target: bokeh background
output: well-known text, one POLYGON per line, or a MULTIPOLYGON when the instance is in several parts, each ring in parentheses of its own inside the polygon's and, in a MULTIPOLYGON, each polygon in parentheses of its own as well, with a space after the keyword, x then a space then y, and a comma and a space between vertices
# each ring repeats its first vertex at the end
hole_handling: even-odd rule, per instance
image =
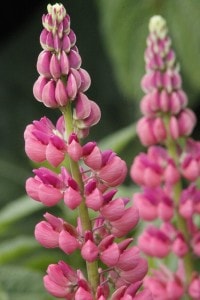
MULTIPOLYGON (((90 140, 97 140, 103 148, 111 148, 127 161, 129 167, 133 158, 142 148, 135 133, 135 123, 140 116, 139 103, 143 93, 140 87, 140 81, 145 71, 144 62, 144 56, 149 18, 156 14, 161 14, 167 21, 172 42, 177 55, 177 59, 180 63, 184 89, 189 96, 189 105, 199 117, 200 109, 200 0, 67 0, 63 3, 71 17, 71 28, 75 31, 77 38, 77 44, 83 61, 82 66, 91 74, 92 84, 87 93, 88 97, 98 103, 102 111, 102 120, 91 131, 90 140)), ((26 126, 34 120, 40 118, 45 115, 54 121, 59 115, 59 111, 48 109, 34 99, 32 92, 32 86, 37 77, 36 65, 37 57, 41 50, 39 42, 39 36, 42 29, 41 17, 46 11, 47 4, 52 2, 40 0, 34 0, 19 4, 13 4, 5 3, 1 10, 7 21, 1 21, 0 74, 0 209, 0 299, 5 300, 30 300, 35 299, 39 300, 52 299, 45 292, 43 288, 41 278, 49 263, 53 263, 63 258, 69 261, 75 260, 75 267, 82 267, 82 262, 76 257, 64 258, 59 251, 51 250, 45 250, 34 241, 33 233, 35 224, 41 219, 45 209, 26 197, 24 187, 25 179, 31 175, 33 165, 27 158, 24 151, 23 133, 26 126)), ((128 178, 122 190, 126 195, 130 195, 135 188, 128 178)), ((200 139, 200 120, 198 122, 192 136, 196 139, 200 139)), ((61 215, 64 211, 59 207, 52 211, 61 215)), ((73 219, 73 215, 68 214, 69 218, 73 219)))

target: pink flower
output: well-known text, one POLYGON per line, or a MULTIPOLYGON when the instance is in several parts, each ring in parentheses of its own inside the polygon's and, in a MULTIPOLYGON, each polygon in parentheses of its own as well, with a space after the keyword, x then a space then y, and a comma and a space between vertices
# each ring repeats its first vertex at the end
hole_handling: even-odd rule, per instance
POLYGON ((195 234, 194 235, 191 242, 192 247, 195 254, 196 255, 199 257, 200 255, 200 233, 199 231, 195 234))
POLYGON ((44 205, 49 206, 53 206, 55 205, 62 199, 63 195, 62 191, 61 191, 63 187, 63 183, 59 176, 55 173, 44 167, 39 168, 32 171, 36 174, 34 178, 28 178, 26 182, 26 191, 29 196, 35 200, 38 201, 42 202, 44 205))
POLYGON ((79 236, 75 228, 71 225, 62 219, 54 216, 48 213, 47 212, 44 216, 46 220, 47 221, 42 221, 37 224, 35 228, 35 237, 37 241, 45 247, 48 248, 53 248, 58 247, 62 250, 67 254, 69 254, 73 253, 76 249, 80 248, 79 236))
MULTIPOLYGON (((60 298, 64 298, 69 300, 74 298, 75 299, 86 299, 81 297, 86 295, 91 295, 90 292, 89 286, 83 275, 80 270, 75 271, 68 265, 63 261, 59 261, 59 263, 57 264, 50 264, 47 270, 47 275, 45 275, 43 279, 45 288, 46 288, 49 293, 54 296, 60 298)), ((89 299, 93 299, 91 298, 86 298, 89 299)))
POLYGON ((190 297, 192 297, 192 299, 197 300, 200 298, 200 279, 198 275, 194 276, 189 286, 188 292, 189 292, 190 297))
POLYGON ((159 187, 155 188, 145 188, 143 193, 135 193, 133 196, 133 200, 139 210, 140 217, 145 220, 149 221, 153 220, 157 218, 161 218, 164 221, 168 221, 172 218, 173 214, 173 204, 172 200, 167 194, 164 190, 159 187))
POLYGON ((146 186, 151 187, 155 187, 160 185, 163 179, 163 168, 160 162, 163 159, 160 159, 160 150, 162 154, 163 150, 164 151, 161 147, 153 148, 154 147, 150 148, 149 147, 148 154, 142 153, 137 156, 134 160, 130 170, 130 175, 131 177, 137 184, 146 186), (152 159, 152 151, 150 150, 154 150, 154 148, 157 153, 157 157, 154 159, 152 159))
POLYGON ((86 231, 85 234, 85 241, 82 246, 81 250, 81 254, 84 259, 89 262, 91 262, 97 259, 99 254, 99 252, 98 248, 93 240, 93 236, 91 232, 90 231, 86 231))
POLYGON ((61 261, 57 264, 50 264, 47 270, 47 275, 45 275, 43 279, 45 287, 50 294, 56 297, 69 299, 74 296, 74 289, 75 289, 77 285, 78 279, 76 272, 68 265, 62 261, 61 261))
POLYGON ((125 199, 121 198, 116 198, 118 199, 113 199, 113 200, 108 202, 107 204, 106 201, 102 207, 101 207, 100 211, 104 218, 109 220, 110 221, 114 221, 122 217, 124 212, 126 203, 125 199))
POLYGON ((193 217, 195 213, 199 214, 200 210, 200 191, 194 184, 190 184, 187 188, 183 190, 181 195, 179 207, 179 211, 182 216, 187 219, 189 219, 193 217))
POLYGON ((82 200, 82 197, 80 192, 79 189, 78 185, 75 180, 70 177, 67 180, 67 187, 64 193, 64 202, 66 205, 68 207, 73 210, 73 209, 77 208, 80 204, 82 200))
POLYGON ((102 166, 98 172, 97 173, 98 177, 109 186, 112 187, 118 186, 119 185, 123 182, 125 178, 127 173, 127 169, 126 164, 123 160, 114 153, 109 154, 109 156, 108 157, 106 152, 102 153, 103 157, 103 162, 102 166))
POLYGON ((97 186, 100 190, 104 191, 110 187, 114 187, 121 184, 124 180, 126 176, 127 172, 127 168, 126 163, 111 150, 108 150, 101 152, 95 143, 90 142, 83 147, 83 158, 86 165, 91 168, 93 175, 99 182, 97 186))
POLYGON ((145 116, 138 121, 136 129, 138 135, 141 141, 141 142, 144 146, 148 146, 156 144, 165 140, 167 136, 167 134, 164 123, 162 119, 158 117, 159 118, 151 117, 147 117, 145 116))
POLYGON ((86 290, 82 287, 80 286, 77 290, 76 294, 75 292, 75 298, 73 299, 78 300, 85 300, 85 299, 89 300, 93 300, 93 297, 91 292, 86 290))
POLYGON ((183 257, 188 253, 189 249, 189 248, 182 233, 178 233, 174 241, 173 240, 172 251, 179 257, 183 257))
POLYGON ((63 198, 65 203, 70 209, 74 209, 79 206, 82 200, 82 197, 80 193, 78 185, 74 179, 70 175, 67 170, 63 166, 61 169, 61 173, 57 174, 50 170, 42 166, 41 168, 33 170, 36 176, 32 178, 27 179, 26 184, 26 190, 29 196, 35 200, 42 202, 44 205, 51 206, 55 205, 63 198))
POLYGON ((139 258, 134 268, 127 270, 122 270, 119 268, 114 268, 114 270, 109 272, 109 274, 116 287, 117 288, 118 288, 125 285, 126 286, 128 286, 132 284, 142 280, 146 274, 148 269, 147 261, 145 259, 141 258, 139 258))
POLYGON ((82 148, 79 142, 77 135, 74 133, 72 133, 69 138, 68 145, 68 151, 67 151, 69 156, 75 161, 77 162, 81 157, 82 155, 82 148))
POLYGON ((138 241, 138 247, 148 255, 157 257, 162 258, 168 255, 171 247, 170 241, 166 234, 162 231, 152 226, 147 227, 144 232, 139 236, 138 241))
POLYGON ((175 300, 181 300, 183 295, 184 295, 184 288, 183 283, 178 275, 179 274, 174 274, 165 267, 161 266, 162 267, 158 270, 153 270, 153 274, 150 276, 146 276, 144 280, 144 287, 148 288, 151 292, 153 297, 153 299, 164 300, 172 299, 175 300))
POLYGON ((180 178, 179 172, 176 167, 175 162, 170 158, 165 149, 160 146, 150 146, 147 153, 141 153, 134 158, 130 171, 130 175, 133 181, 140 185, 142 185, 150 188, 154 188, 160 185, 163 181, 169 184, 175 184, 180 178))
POLYGON ((148 290, 147 289, 137 293, 139 289, 142 284, 143 283, 139 281, 135 283, 130 285, 129 287, 123 286, 122 286, 115 291, 112 295, 111 300, 127 300, 125 299, 132 300, 153 300, 152 296, 148 290))
POLYGON ((33 124, 28 125, 25 130, 24 134, 25 144, 25 150, 28 157, 32 160, 36 162, 42 162, 46 160, 55 167, 59 165, 64 159, 67 152, 67 145, 64 139, 64 132, 62 126, 62 116, 58 121, 55 127, 51 121, 48 118, 44 117, 37 121, 33 121, 33 124))
POLYGON ((96 211, 98 211, 101 207, 103 204, 103 195, 101 191, 97 188, 97 184, 95 180, 93 179, 91 179, 86 183, 85 188, 85 198, 86 196, 85 202, 88 208, 90 208, 96 211))
POLYGON ((59 235, 64 225, 64 221, 60 218, 58 218, 48 213, 47 212, 44 216, 46 220, 47 221, 42 221, 37 224, 35 228, 35 237, 37 241, 45 247, 50 248, 54 248, 59 246, 59 235))
POLYGON ((137 224, 139 220, 139 216, 138 211, 132 204, 132 206, 125 209, 123 214, 120 218, 113 221, 110 221, 111 229, 111 233, 116 237, 121 237, 125 235, 133 229, 137 224))
POLYGON ((183 176, 187 179, 191 181, 194 181, 198 179, 200 172, 200 142, 188 138, 185 149, 182 154, 181 161, 181 171, 183 176))
POLYGON ((136 266, 139 262, 141 257, 141 253, 138 247, 134 246, 128 247, 128 245, 126 245, 122 247, 122 244, 126 241, 130 243, 132 241, 128 241, 131 239, 125 239, 123 242, 119 243, 120 254, 116 267, 122 270, 127 271, 132 269, 136 267, 136 266))
POLYGON ((59 237, 59 248, 64 252, 69 255, 69 254, 73 253, 76 249, 80 248, 80 243, 78 239, 78 235, 75 229, 71 230, 73 227, 68 224, 65 223, 64 226, 63 230, 60 232, 59 237))
POLYGON ((44 50, 39 54, 37 62, 37 68, 39 75, 33 86, 33 93, 36 99, 48 107, 55 108, 64 107, 73 101, 73 123, 75 131, 79 138, 86 137, 89 132, 89 128, 99 122, 101 115, 99 107, 94 101, 88 99, 84 92, 89 88, 91 81, 90 77, 87 71, 81 68, 82 60, 77 47, 76 46, 76 37, 73 31, 70 27, 70 18, 61 4, 52 5, 48 5, 48 13, 42 17, 44 28, 41 33, 40 38, 41 45, 44 50), (55 10, 54 18, 51 16, 52 12, 49 10, 55 10), (62 17, 58 16, 62 9, 62 17))
POLYGON ((100 241, 98 248, 99 248, 100 256, 101 261, 108 266, 111 267, 116 265, 119 259, 120 251, 117 243, 115 242, 114 241, 114 237, 113 235, 109 235, 100 241))

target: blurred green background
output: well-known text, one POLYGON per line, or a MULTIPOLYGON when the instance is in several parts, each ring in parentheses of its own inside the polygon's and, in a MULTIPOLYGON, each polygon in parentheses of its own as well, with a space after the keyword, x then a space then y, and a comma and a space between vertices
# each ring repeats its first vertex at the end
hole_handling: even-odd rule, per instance
MULTIPOLYGON (((195 0, 68 0, 63 3, 71 17, 71 28, 75 31, 77 38, 77 44, 83 61, 82 66, 91 74, 92 84, 87 93, 88 97, 96 101, 102 110, 102 120, 91 130, 90 139, 99 141, 103 149, 112 147, 130 166, 133 158, 142 148, 135 134, 135 123, 140 116, 139 102, 143 94, 140 88, 140 80, 144 73, 144 56, 149 18, 156 14, 161 14, 167 21, 172 42, 181 66, 181 73, 183 81, 183 87, 189 98, 189 105, 198 116, 200 111, 200 1, 195 0)), ((35 100, 32 93, 32 86, 37 77, 36 65, 37 57, 41 50, 39 42, 39 36, 42 29, 41 18, 46 11, 47 4, 52 2, 39 0, 29 2, 2 7, 2 13, 8 17, 6 22, 1 21, 0 74, 0 137, 1 143, 0 154, 0 300, 30 300, 35 299, 40 300, 51 299, 45 292, 42 285, 41 278, 49 263, 54 263, 62 258, 73 261, 73 257, 65 258, 59 250, 46 250, 36 243, 33 237, 34 225, 41 219, 45 209, 25 196, 24 184, 27 177, 31 175, 33 166, 24 153, 23 131, 29 123, 45 115, 55 121, 59 115, 58 111, 45 108, 42 104, 35 100)), ((134 187, 128 180, 122 190, 125 194, 130 196, 134 187)), ((200 126, 198 122, 193 134, 194 138, 199 139, 199 130, 200 126)), ((47 210, 62 215, 63 211, 59 207, 47 210)), ((76 256, 75 267, 79 267, 83 264, 76 256)), ((73 219, 73 214, 67 217, 73 219)))

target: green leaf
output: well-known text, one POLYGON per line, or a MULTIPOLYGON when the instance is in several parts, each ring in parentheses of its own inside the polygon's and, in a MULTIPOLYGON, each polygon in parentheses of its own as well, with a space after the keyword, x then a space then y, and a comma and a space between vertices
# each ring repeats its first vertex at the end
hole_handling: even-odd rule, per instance
POLYGON ((136 1, 138 0, 112 0, 108 1, 104 0, 99 0, 97 1, 100 11, 101 30, 103 38, 104 39, 106 48, 110 57, 119 86, 123 92, 132 100, 135 95, 139 99, 143 94, 140 88, 140 81, 144 73, 145 66, 144 65, 144 53, 146 45, 146 39, 148 31, 148 21, 153 12, 153 0, 146 1, 144 0, 136 1))
MULTIPOLYGON (((0 156, 0 192, 1 190, 0 199, 0 208, 14 198, 16 198, 20 196, 24 193, 24 184, 25 180, 28 176, 28 172, 24 167, 17 163, 6 157, 2 154, 0 156)), ((5 148, 2 147, 4 150, 5 148)), ((14 148, 13 149, 15 152, 14 148)))
POLYGON ((99 9, 100 17, 100 30, 115 73, 118 84, 122 91, 130 99, 137 98, 139 101, 143 94, 140 87, 140 82, 145 71, 144 54, 146 46, 146 41, 148 33, 148 26, 150 18, 154 15, 160 14, 166 19, 169 30, 169 34, 172 39, 172 47, 176 50, 177 58, 181 65, 181 73, 183 77, 183 87, 192 88, 191 98, 192 102, 195 98, 194 95, 198 93, 200 89, 199 78, 199 74, 200 64, 199 55, 200 33, 199 29, 200 25, 199 10, 200 12, 200 0, 195 0, 191 1, 185 0, 179 0, 175 1, 165 0, 161 1, 157 0, 108 0, 97 0, 97 5, 99 9))
POLYGON ((8 294, 1 290, 1 287, 0 289, 0 299, 3 300, 9 300, 8 295, 8 294))
POLYGON ((0 251, 0 264, 5 264, 9 262, 13 261, 22 257, 26 254, 31 252, 35 250, 35 249, 39 247, 39 245, 35 240, 32 236, 32 238, 30 237, 19 236, 16 238, 11 239, 13 240, 8 240, 1 242, 0 251))
POLYGON ((131 141, 136 137, 136 125, 134 124, 132 124, 122 129, 107 136, 99 142, 99 145, 102 150, 111 149, 117 153, 121 152, 128 144, 131 141))
POLYGON ((200 47, 200 33, 199 29, 200 25, 200 19, 199 15, 200 7, 200 0, 194 0, 190 1, 186 0, 178 0, 176 1, 166 1, 166 12, 165 16, 168 24, 169 29, 169 33, 172 38, 172 42, 175 47, 177 54, 177 59, 180 63, 182 72, 187 82, 182 82, 188 84, 191 88, 193 93, 200 91, 199 71, 200 67, 199 53, 200 47), (176 11, 176 14, 172 13, 176 11))
POLYGON ((127 186, 123 185, 120 185, 118 188, 117 197, 127 197, 132 198, 133 194, 139 192, 140 190, 141 189, 137 186, 132 184, 132 185, 127 186))
POLYGON ((4 159, 0 159, 0 177, 3 178, 7 179, 8 181, 21 185, 25 184, 24 183, 24 177, 25 179, 28 175, 28 172, 18 164, 12 163, 9 161, 4 159), (16 175, 17 173, 17 177, 16 175))
POLYGON ((22 267, 6 265, 0 267, 0 286, 4 287, 5 295, 8 294, 9 300, 26 300, 49 300, 54 298, 48 296, 48 294, 45 290, 43 286, 43 282, 42 278, 43 276, 39 273, 22 267))
POLYGON ((2 208, 0 212, 0 231, 4 229, 3 227, 7 225, 9 225, 24 217, 29 215, 43 208, 43 206, 35 201, 30 200, 29 196, 24 196, 16 200, 14 200, 2 208))

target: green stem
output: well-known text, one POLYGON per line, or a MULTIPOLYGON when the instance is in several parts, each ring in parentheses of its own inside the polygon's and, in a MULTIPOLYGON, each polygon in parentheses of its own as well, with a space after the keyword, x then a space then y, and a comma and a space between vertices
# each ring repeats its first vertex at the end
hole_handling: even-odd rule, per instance
MULTIPOLYGON (((188 246, 190 246, 190 237, 185 219, 180 215, 178 210, 179 208, 179 203, 182 190, 183 189, 181 180, 180 180, 174 185, 173 190, 174 193, 173 197, 175 204, 175 209, 176 219, 177 229, 181 231, 183 234, 188 246)), ((193 269, 193 261, 191 253, 191 251, 187 251, 189 252, 184 256, 183 260, 185 271, 186 276, 186 280, 187 286, 190 282, 192 277, 193 269)), ((177 151, 177 146, 175 141, 173 140, 168 131, 168 136, 166 141, 166 145, 169 155, 173 158, 178 168, 179 157, 177 151)), ((169 116, 166 116, 165 121, 167 132, 169 129, 169 116)))
MULTIPOLYGON (((80 205, 79 206, 79 215, 83 232, 88 231, 92 231, 92 227, 89 215, 88 209, 85 203, 84 190, 84 185, 80 171, 78 163, 73 160, 69 157, 70 168, 71 170, 71 174, 73 178, 77 183, 79 186, 80 191, 82 195, 82 201, 80 205)), ((98 265, 97 261, 91 262, 87 262, 86 260, 86 266, 87 270, 88 280, 90 283, 93 293, 94 296, 99 282, 98 265)), ((66 136, 67 141, 69 137, 72 132, 74 132, 73 121, 70 102, 66 107, 61 110, 65 120, 66 136)))

